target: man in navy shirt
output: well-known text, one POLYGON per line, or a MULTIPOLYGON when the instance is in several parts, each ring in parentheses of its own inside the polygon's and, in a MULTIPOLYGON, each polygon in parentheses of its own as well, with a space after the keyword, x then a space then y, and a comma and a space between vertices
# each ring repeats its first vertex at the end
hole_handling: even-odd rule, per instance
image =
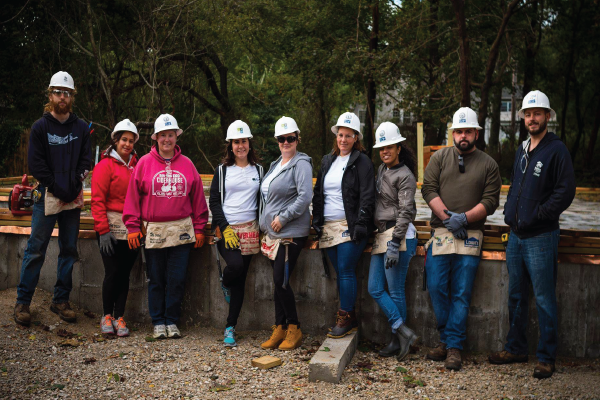
POLYGON ((575 195, 575 180, 573 166, 567 147, 556 135, 547 129, 548 121, 555 115, 545 94, 536 90, 525 95, 519 114, 531 136, 517 149, 512 174, 511 185, 504 209, 505 221, 510 227, 511 231, 506 253, 506 258, 509 275, 509 318, 510 326, 504 350, 490 355, 488 360, 494 364, 503 364, 528 361, 528 350, 526 332, 528 317, 529 280, 532 284, 538 313, 540 336, 536 355, 538 359, 533 376, 539 379, 551 377, 554 371, 557 348, 557 306, 556 293, 558 245, 560 236, 559 221, 560 214, 569 207, 575 195))

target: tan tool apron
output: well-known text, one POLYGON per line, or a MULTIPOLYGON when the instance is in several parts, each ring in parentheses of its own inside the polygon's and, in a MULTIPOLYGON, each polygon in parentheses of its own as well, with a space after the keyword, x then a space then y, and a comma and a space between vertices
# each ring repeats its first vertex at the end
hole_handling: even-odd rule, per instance
POLYGON ((249 255, 258 254, 261 248, 259 234, 259 229, 258 222, 255 220, 250 222, 234 225, 230 225, 239 238, 240 246, 240 250, 242 255, 249 255))
POLYGON ((162 222, 147 222, 147 233, 145 243, 145 247, 148 249, 167 248, 185 244, 194 243, 196 241, 194 229, 191 217, 186 217, 186 218, 174 221, 162 222))
POLYGON ((432 256, 440 255, 455 254, 476 256, 480 256, 482 244, 483 244, 483 232, 479 230, 467 230, 468 238, 464 240, 455 238, 451 232, 445 228, 435 228, 434 233, 430 239, 425 245, 426 252, 431 245, 432 247, 432 256))
POLYGON ((351 241, 350 232, 349 232, 347 220, 344 219, 340 220, 330 221, 326 221, 322 229, 322 234, 319 240, 319 248, 321 249, 335 246, 339 244, 351 241))
MULTIPOLYGON (((280 239, 276 238, 272 238, 266 233, 261 240, 261 251, 263 255, 274 261, 277 255, 280 246, 293 244, 294 246, 293 238, 284 238, 280 239)), ((286 256, 285 261, 288 262, 288 254, 286 250, 286 256)))
POLYGON ((80 192, 76 199, 72 202, 66 203, 56 197, 51 193, 47 190, 46 190, 44 202, 45 208, 45 216, 54 215, 66 210, 71 210, 77 208, 82 208, 84 204, 83 195, 83 191, 80 192))
MULTIPOLYGON (((387 251, 387 243, 392 240, 394 227, 393 227, 381 233, 376 234, 373 242, 371 254, 374 255, 384 253, 387 251)), ((407 251, 406 237, 401 240, 399 251, 407 251)))
POLYGON ((112 211, 107 211, 107 217, 110 231, 117 240, 127 240, 127 236, 128 232, 122 220, 123 214, 118 212, 112 211))

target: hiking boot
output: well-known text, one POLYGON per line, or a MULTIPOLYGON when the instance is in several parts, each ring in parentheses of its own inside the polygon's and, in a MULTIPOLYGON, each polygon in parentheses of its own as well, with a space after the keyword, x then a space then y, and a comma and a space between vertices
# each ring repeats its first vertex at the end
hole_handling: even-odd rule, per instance
POLYGON ((284 341, 279 345, 278 349, 286 351, 288 350, 292 350, 299 347, 302 342, 302 333, 298 325, 290 324, 289 323, 286 336, 284 341))
POLYGON ((113 324, 114 328, 116 331, 117 336, 122 337, 130 336, 129 335, 130 333, 122 316, 119 319, 115 320, 113 318, 113 324))
POLYGON ((336 316, 336 324, 333 328, 327 335, 328 337, 335 338, 341 338, 357 330, 358 328, 358 323, 355 315, 355 311, 347 312, 343 310, 339 310, 336 316))
POLYGON ((409 328, 404 323, 396 330, 396 336, 398 337, 401 348, 397 356, 397 360, 401 361, 409 354, 411 346, 416 342, 418 338, 416 334, 409 328))
POLYGON ((224 346, 229 347, 236 347, 237 345, 235 335, 235 327, 231 326, 226 328, 224 334, 224 346))
POLYGON ((106 334, 114 334, 115 332, 113 324, 114 319, 109 313, 101 318, 101 325, 100 323, 101 329, 101 333, 106 334))
POLYGON ((437 347, 434 348, 430 350, 427 354, 426 358, 435 361, 443 361, 446 359, 447 355, 447 351, 446 344, 442 342, 440 342, 437 347))
POLYGON ((167 336, 169 338, 181 338, 181 334, 178 328, 175 324, 171 324, 166 326, 167 336))
POLYGON ((31 322, 30 307, 28 304, 20 304, 16 303, 14 310, 14 319, 17 324, 24 326, 29 326, 31 322))
POLYGON ((387 346, 378 351, 379 356, 384 357, 390 357, 394 356, 398 354, 401 348, 400 341, 396 333, 392 333, 392 337, 390 342, 387 346))
POLYGON ((535 368, 534 369, 533 377, 537 378, 538 379, 543 379, 550 378, 553 374, 555 371, 555 364, 546 363, 542 362, 538 362, 535 368))
POLYGON ((222 284, 221 283, 221 287, 224 295, 225 301, 230 305, 231 293, 230 289, 226 287, 222 284))
POLYGON ((505 350, 502 351, 493 353, 488 356, 488 359, 491 364, 499 364, 520 363, 528 363, 528 354, 520 355, 511 353, 505 350))
POLYGON ((278 348, 281 343, 285 340, 287 334, 287 330, 283 328, 283 325, 276 325, 278 326, 272 325, 272 334, 270 338, 265 342, 261 344, 261 348, 266 349, 274 349, 278 348))
POLYGON ((71 308, 69 302, 59 303, 55 303, 53 302, 50 307, 50 310, 55 313, 58 314, 61 319, 67 322, 76 322, 76 316, 75 312, 71 308))
POLYGON ((155 325, 154 327, 153 338, 156 339, 165 339, 167 336, 166 326, 164 325, 155 325))
POLYGON ((453 370, 457 371, 461 369, 462 365, 462 360, 460 350, 455 348, 451 348, 447 350, 447 356, 445 362, 445 368, 449 370, 453 370))

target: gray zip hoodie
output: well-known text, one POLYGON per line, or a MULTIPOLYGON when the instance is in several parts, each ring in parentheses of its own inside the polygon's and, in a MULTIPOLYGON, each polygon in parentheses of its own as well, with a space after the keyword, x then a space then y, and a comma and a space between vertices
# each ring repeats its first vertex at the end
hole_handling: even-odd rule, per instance
MULTIPOLYGON (((313 197, 312 184, 312 159, 304 153, 298 151, 295 156, 284 165, 282 169, 270 184, 263 211, 260 217, 260 231, 267 233, 273 238, 308 237, 310 230, 310 214, 309 207, 313 197), (274 232, 271 226, 272 221, 277 215, 283 227, 278 234, 274 232)), ((262 179, 267 178, 273 171, 277 164, 281 162, 281 156, 275 162, 271 163, 269 170, 262 179)))

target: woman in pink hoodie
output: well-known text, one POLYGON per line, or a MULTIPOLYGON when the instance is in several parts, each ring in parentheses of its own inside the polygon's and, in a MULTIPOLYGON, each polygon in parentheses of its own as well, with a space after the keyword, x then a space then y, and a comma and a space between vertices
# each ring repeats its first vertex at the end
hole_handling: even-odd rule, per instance
POLYGON ((180 316, 188 261, 191 248, 200 248, 204 243, 204 229, 208 219, 208 210, 200 177, 192 161, 181 154, 181 149, 176 144, 177 138, 182 132, 173 116, 164 113, 156 119, 152 137, 157 143, 152 147, 151 152, 140 159, 130 181, 123 213, 123 222, 127 228, 129 245, 132 249, 138 248, 143 243, 147 257, 148 293, 149 311, 154 328, 154 339, 177 338, 181 336, 176 324, 180 316))

